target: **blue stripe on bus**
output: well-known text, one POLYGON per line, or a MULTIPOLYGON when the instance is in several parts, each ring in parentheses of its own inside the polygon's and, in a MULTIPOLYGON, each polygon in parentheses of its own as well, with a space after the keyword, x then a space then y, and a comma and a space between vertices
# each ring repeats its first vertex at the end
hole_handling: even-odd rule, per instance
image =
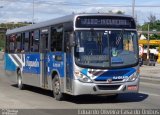
MULTIPOLYGON (((96 76, 98 77, 95 78, 95 80, 101 81, 111 78, 109 79, 113 79, 113 77, 118 77, 119 76, 128 78, 126 77, 128 77, 134 73, 135 71, 136 73, 136 69, 134 68, 126 68, 122 69, 116 69, 104 71, 103 70, 101 71, 102 70, 96 71, 93 70, 93 73, 96 75, 93 75, 93 77, 96 76), (99 73, 102 73, 98 76, 97 76, 99 73)), ((85 75, 87 76, 88 72, 88 69, 82 69, 82 71, 81 72, 85 75)))
POLYGON ((16 66, 7 53, 3 56, 5 56, 4 60, 5 59, 4 63, 5 67, 5 70, 12 71, 16 71, 16 66))
POLYGON ((95 80, 101 81, 106 80, 106 78, 114 79, 112 78, 114 77, 118 77, 118 76, 127 78, 128 77, 134 73, 136 71, 135 68, 127 68, 123 69, 119 69, 113 70, 109 70, 105 72, 96 78, 95 80))

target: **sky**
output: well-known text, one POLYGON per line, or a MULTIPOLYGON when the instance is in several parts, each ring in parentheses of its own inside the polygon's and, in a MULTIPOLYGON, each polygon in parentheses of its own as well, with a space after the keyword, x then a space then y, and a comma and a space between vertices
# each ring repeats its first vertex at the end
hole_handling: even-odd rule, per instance
MULTIPOLYGON (((123 7, 126 6, 132 6, 132 0, 5 0, 0 0, 0 23, 11 22, 23 22, 25 21, 30 22, 34 19, 34 22, 36 23, 59 17, 70 14, 75 13, 94 13, 98 12, 102 13, 106 13, 110 11, 116 12, 116 11, 120 10, 126 14, 128 15, 132 15, 132 7, 123 7), (33 17, 33 1, 34 1, 34 18, 33 17)), ((143 24, 143 23, 148 21, 148 18, 150 14, 155 15, 157 19, 160 19, 160 0, 135 0, 135 5, 138 6, 144 5, 158 6, 156 7, 135 7, 135 16, 139 24, 143 24)))

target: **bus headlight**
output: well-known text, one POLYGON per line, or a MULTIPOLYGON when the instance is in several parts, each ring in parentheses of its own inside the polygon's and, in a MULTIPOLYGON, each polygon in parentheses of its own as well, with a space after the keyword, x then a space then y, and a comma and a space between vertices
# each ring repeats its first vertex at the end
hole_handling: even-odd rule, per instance
POLYGON ((132 74, 126 81, 127 81, 131 82, 136 80, 138 76, 136 73, 132 74))
POLYGON ((90 78, 78 71, 75 72, 75 77, 80 81, 86 83, 92 83, 92 80, 90 78))

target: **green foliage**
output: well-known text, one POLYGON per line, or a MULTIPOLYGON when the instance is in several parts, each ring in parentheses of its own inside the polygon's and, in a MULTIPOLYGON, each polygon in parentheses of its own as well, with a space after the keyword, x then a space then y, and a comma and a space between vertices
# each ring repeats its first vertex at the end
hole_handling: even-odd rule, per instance
MULTIPOLYGON (((156 34, 150 34, 150 39, 153 40, 160 40, 160 33, 158 33, 156 33, 157 30, 159 32, 160 30, 160 20, 157 20, 153 22, 148 22, 144 23, 141 27, 140 25, 136 27, 139 29, 137 30, 148 31, 148 24, 149 26, 149 31, 155 31, 155 33, 156 34)), ((149 36, 146 34, 143 35, 147 38, 149 36)))
POLYGON ((120 11, 115 12, 118 14, 124 14, 124 12, 120 11))
POLYGON ((0 40, 0 47, 4 48, 5 44, 5 40, 0 40))
POLYGON ((13 22, 9 23, 2 23, 0 24, 0 28, 4 28, 11 29, 20 27, 25 26, 31 24, 31 22, 20 22, 16 23, 13 22))
POLYGON ((113 14, 125 14, 125 12, 119 10, 116 12, 111 11, 113 10, 109 10, 108 13, 113 14))
POLYGON ((160 34, 152 34, 154 35, 150 35, 150 39, 153 40, 160 40, 160 34))
POLYGON ((152 23, 149 23, 150 22, 145 23, 141 26, 138 28, 141 28, 142 31, 148 31, 148 23, 149 25, 149 27, 150 31, 157 30, 155 31, 160 31, 160 20, 158 20, 152 23))
MULTIPOLYGON (((1 29, 6 29, 4 30, 8 29, 12 29, 20 27, 29 25, 30 24, 32 23, 30 22, 20 22, 16 23, 12 22, 10 23, 1 23, 0 26, 1 29)), ((5 44, 5 32, 1 32, 0 35, 0 48, 4 48, 5 44)))

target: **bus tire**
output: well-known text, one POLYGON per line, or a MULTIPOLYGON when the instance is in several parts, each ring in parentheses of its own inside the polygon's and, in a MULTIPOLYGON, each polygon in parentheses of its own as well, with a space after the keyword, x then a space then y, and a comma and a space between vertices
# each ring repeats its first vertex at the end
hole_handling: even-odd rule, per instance
POLYGON ((21 90, 25 87, 24 86, 22 82, 22 77, 20 69, 17 73, 17 85, 20 90, 21 90))
POLYGON ((53 89, 53 95, 56 100, 61 101, 63 99, 64 95, 61 91, 60 80, 58 75, 56 74, 52 81, 53 81, 52 85, 53 89))

